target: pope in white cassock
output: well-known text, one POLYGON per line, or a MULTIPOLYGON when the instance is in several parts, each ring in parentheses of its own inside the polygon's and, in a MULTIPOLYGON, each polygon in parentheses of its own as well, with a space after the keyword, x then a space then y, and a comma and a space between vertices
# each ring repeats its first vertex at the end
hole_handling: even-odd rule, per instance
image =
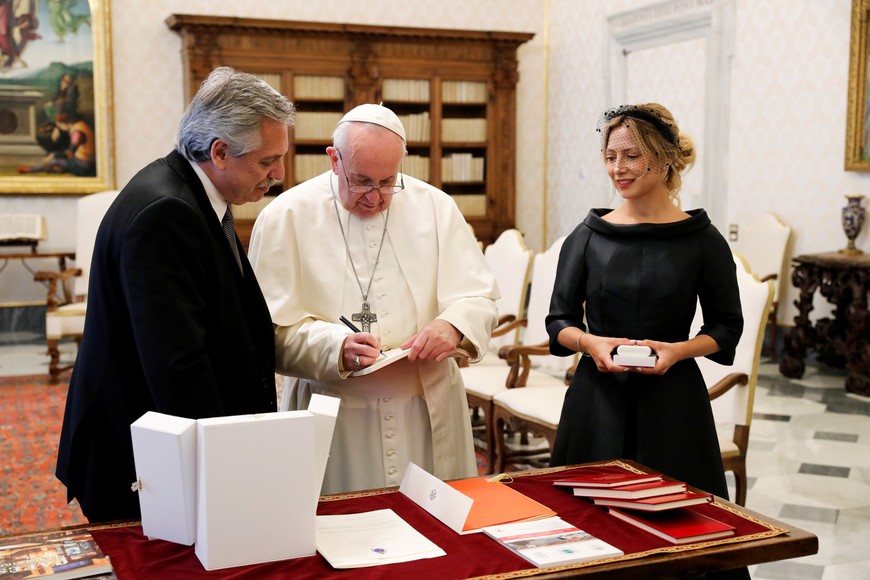
POLYGON ((306 409, 312 392, 342 399, 322 490, 323 494, 399 485, 410 461, 442 479, 475 476, 477 472, 464 386, 452 353, 459 347, 472 354, 472 361, 481 358, 497 320, 497 285, 472 234, 451 197, 429 184, 400 173, 405 150, 405 129, 391 109, 368 103, 354 108, 340 120, 327 151, 332 169, 285 192, 262 210, 255 224, 248 254, 270 309, 276 335, 276 360, 279 373, 299 378, 289 408, 306 409), (383 349, 412 348, 409 357, 364 376, 350 376, 375 362, 383 349), (342 315, 361 329, 355 332, 339 321, 342 315))

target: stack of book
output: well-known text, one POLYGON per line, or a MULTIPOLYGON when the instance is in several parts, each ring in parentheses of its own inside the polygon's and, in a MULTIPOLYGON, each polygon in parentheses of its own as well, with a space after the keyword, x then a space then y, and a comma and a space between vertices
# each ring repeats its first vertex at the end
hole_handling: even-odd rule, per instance
POLYGON ((575 496, 587 498, 595 504, 606 507, 611 515, 676 544, 691 543, 734 535, 734 527, 686 508, 713 502, 713 495, 708 493, 689 491, 686 482, 664 480, 661 474, 639 474, 626 470, 618 473, 590 474, 569 477, 556 481, 554 485, 570 488, 575 496))

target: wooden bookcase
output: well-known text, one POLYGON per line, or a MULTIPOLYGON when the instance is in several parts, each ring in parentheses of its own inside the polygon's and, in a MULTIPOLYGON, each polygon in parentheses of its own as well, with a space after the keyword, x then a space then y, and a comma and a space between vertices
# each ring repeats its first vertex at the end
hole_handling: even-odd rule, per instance
MULTIPOLYGON (((383 102, 399 115, 406 127, 408 156, 403 163, 403 172, 421 178, 452 195, 484 245, 492 242, 504 230, 515 226, 515 207, 517 47, 534 37, 528 33, 414 28, 173 14, 165 20, 169 28, 181 34, 186 101, 190 99, 210 70, 224 64, 259 76, 293 101, 298 111, 297 125, 286 160, 286 182, 276 189, 276 194, 329 168, 325 148, 331 144, 332 131, 343 113, 360 103, 383 102)), ((247 241, 252 223, 262 204, 247 204, 236 220, 241 238, 247 241)))

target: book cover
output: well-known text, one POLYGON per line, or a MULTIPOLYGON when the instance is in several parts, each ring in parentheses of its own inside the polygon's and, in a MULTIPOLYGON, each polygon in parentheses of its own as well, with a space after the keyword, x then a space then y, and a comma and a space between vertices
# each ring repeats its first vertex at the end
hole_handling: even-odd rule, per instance
POLYGON ((602 497, 628 499, 636 499, 685 492, 687 491, 687 486, 685 482, 657 481, 607 488, 572 487, 575 496, 590 497, 602 497))
POLYGON ((483 532, 536 566, 542 567, 572 564, 623 555, 622 551, 615 547, 563 520, 556 516, 548 518, 525 522, 517 522, 484 527, 483 532))
POLYGON ((663 480, 661 474, 648 474, 636 473, 626 470, 616 473, 593 473, 568 477, 553 482, 553 485, 571 487, 598 488, 608 488, 659 481, 663 480))
POLYGON ((380 357, 370 366, 355 372, 351 372, 349 376, 354 377, 363 376, 377 371, 400 360, 406 359, 412 349, 408 348, 409 349, 392 349, 384 351, 382 356, 380 357))
POLYGON ((557 515, 553 510, 506 485, 497 481, 489 481, 486 476, 446 482, 447 484, 473 500, 472 506, 463 527, 463 533, 478 530, 486 526, 504 523, 543 518, 557 515))
POLYGON ((87 578, 102 575, 113 578, 113 570, 108 558, 102 551, 89 533, 83 530, 57 530, 48 533, 23 536, 0 538, 0 578, 49 578, 58 580, 65 579, 87 578))
POLYGON ((612 516, 675 544, 683 544, 700 542, 734 535, 735 527, 715 519, 685 508, 655 512, 630 512, 610 508, 609 512, 612 516))
POLYGON ((592 498, 595 505, 609 506, 634 510, 651 511, 662 511, 712 502, 713 498, 712 494, 706 493, 683 492, 683 493, 672 494, 632 500, 628 500, 613 498, 592 498))
MULTIPOLYGON (((396 348, 383 351, 382 355, 370 366, 355 372, 351 372, 349 376, 354 377, 368 375, 396 362, 406 359, 410 353, 412 349, 400 349, 396 348)), ((472 356, 469 351, 461 347, 457 347, 453 354, 454 357, 465 358, 469 358, 472 356)))

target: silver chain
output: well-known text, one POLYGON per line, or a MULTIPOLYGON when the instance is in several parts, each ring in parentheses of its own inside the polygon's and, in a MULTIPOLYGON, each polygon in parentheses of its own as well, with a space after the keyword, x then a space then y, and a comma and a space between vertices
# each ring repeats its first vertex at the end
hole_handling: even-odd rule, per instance
POLYGON ((364 292, 350 252, 348 239, 343 225, 341 221, 340 214, 337 205, 337 196, 332 181, 332 174, 329 178, 333 204, 344 242, 347 256, 352 268, 357 283, 362 294, 363 302, 368 302, 367 298, 371 288, 375 272, 379 262, 384 243, 390 212, 389 207, 387 210, 380 244, 367 289, 364 292))

